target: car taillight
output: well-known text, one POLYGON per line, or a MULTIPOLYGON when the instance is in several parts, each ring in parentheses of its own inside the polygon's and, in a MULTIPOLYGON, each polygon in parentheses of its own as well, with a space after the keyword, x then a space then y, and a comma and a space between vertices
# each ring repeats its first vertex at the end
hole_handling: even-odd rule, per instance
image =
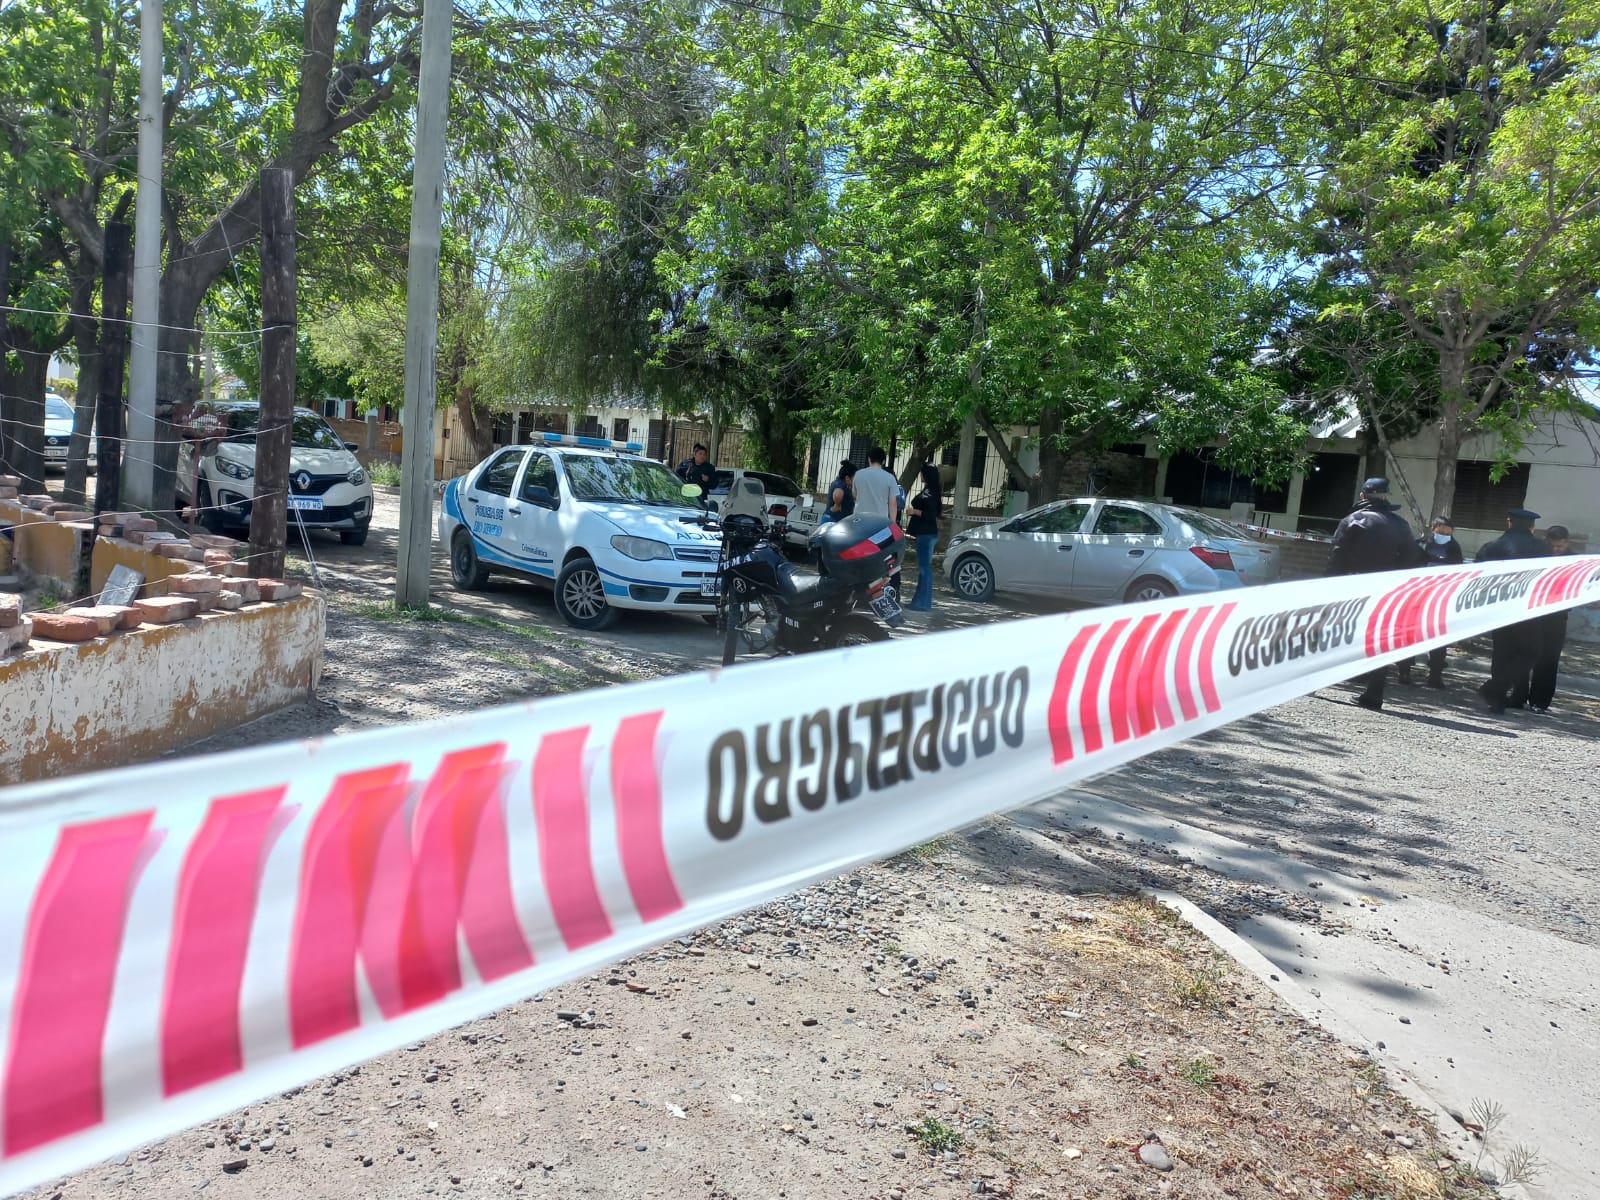
POLYGON ((1236 568, 1229 552, 1203 546, 1191 546, 1190 551, 1205 564, 1213 569, 1234 572, 1236 568))
POLYGON ((769 515, 775 517, 786 517, 789 511, 787 505, 774 505, 769 508, 769 515))

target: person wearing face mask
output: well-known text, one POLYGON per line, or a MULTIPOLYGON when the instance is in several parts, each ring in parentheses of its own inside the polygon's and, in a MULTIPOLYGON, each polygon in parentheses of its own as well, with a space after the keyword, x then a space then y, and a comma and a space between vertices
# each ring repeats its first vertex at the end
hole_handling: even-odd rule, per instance
MULTIPOLYGON (((1453 536, 1453 523, 1450 517, 1442 515, 1434 519, 1430 534, 1419 541, 1418 546, 1425 565, 1454 566, 1464 563, 1463 549, 1453 536)), ((1447 655, 1446 647, 1440 646, 1428 653, 1429 674, 1425 686, 1437 689, 1444 689, 1443 672, 1447 655)), ((1399 682, 1404 685, 1412 684, 1412 668, 1421 655, 1402 662, 1398 669, 1399 682)))
MULTIPOLYGON (((1547 712, 1555 694, 1559 663, 1568 627, 1568 609, 1547 614, 1538 619, 1538 648, 1532 667, 1527 705, 1530 710, 1541 714, 1547 712)), ((1565 556, 1573 553, 1569 531, 1564 525, 1553 524, 1544 531, 1551 556, 1565 556)))

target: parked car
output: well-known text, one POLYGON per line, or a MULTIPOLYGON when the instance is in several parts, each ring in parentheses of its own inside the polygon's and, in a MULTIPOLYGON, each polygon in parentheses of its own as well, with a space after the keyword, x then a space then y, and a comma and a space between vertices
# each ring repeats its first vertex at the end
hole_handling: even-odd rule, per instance
MULTIPOLYGON (((206 406, 191 417, 194 436, 180 443, 176 491, 180 502, 200 508, 199 520, 209 531, 218 532, 248 528, 253 501, 257 434, 261 417, 259 402, 227 401, 206 406)), ((366 541, 373 512, 373 487, 355 454, 356 443, 343 441, 324 418, 309 409, 293 409, 288 503, 290 528, 320 529, 338 533, 344 545, 362 545, 366 541)))
MULTIPOLYGON (((45 397, 44 455, 46 469, 57 468, 64 470, 68 456, 74 421, 75 407, 59 394, 47 391, 45 397)), ((89 443, 87 461, 89 470, 93 471, 96 465, 96 445, 92 436, 89 443)))
POLYGON ((807 526, 801 514, 812 499, 792 478, 775 473, 737 468, 717 470, 713 486, 707 499, 711 507, 720 514, 725 506, 736 480, 748 477, 758 480, 762 485, 766 495, 766 512, 768 520, 781 519, 789 526, 787 541, 792 545, 805 546, 810 532, 815 526, 814 518, 807 526))
POLYGON ((453 583, 462 590, 480 590, 493 573, 509 573, 554 585, 557 610, 570 625, 598 630, 612 624, 623 609, 714 614, 720 533, 704 527, 705 510, 684 496, 685 485, 668 467, 638 455, 636 447, 562 435, 547 435, 539 445, 505 447, 445 486, 437 532, 449 556, 453 583))
POLYGON ((946 572, 952 588, 964 598, 987 602, 998 590, 1090 603, 1141 601, 1191 593, 1202 593, 1277 580, 1282 566, 1277 551, 1214 517, 1185 508, 1154 503, 1080 497, 1047 504, 1005 520, 964 532, 952 538, 946 553, 946 572))

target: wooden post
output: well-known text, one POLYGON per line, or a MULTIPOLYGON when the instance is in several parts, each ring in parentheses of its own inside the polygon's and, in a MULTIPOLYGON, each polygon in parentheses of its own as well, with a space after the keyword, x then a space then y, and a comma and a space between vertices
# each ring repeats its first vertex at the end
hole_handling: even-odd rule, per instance
POLYGON ((284 573, 292 427, 295 391, 296 262, 292 172, 285 169, 261 170, 261 256, 262 334, 260 415, 256 444, 256 471, 250 529, 250 565, 254 576, 280 579, 284 573))
POLYGON ((96 413, 97 463, 95 513, 112 511, 120 508, 123 419, 123 381, 129 337, 128 310, 130 293, 131 227, 123 222, 109 222, 105 228, 98 392, 96 413))

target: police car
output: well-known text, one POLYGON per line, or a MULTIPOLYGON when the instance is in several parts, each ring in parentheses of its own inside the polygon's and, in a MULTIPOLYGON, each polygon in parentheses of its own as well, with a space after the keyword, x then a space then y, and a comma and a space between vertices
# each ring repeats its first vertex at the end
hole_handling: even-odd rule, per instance
POLYGON ((590 630, 608 627, 623 609, 709 614, 715 610, 716 565, 721 537, 698 523, 704 510, 684 496, 685 485, 666 466, 642 457, 640 444, 547 433, 532 444, 503 448, 445 487, 438 525, 439 540, 448 552, 453 583, 462 590, 482 589, 491 573, 507 573, 553 583, 557 608, 569 625, 590 630))

